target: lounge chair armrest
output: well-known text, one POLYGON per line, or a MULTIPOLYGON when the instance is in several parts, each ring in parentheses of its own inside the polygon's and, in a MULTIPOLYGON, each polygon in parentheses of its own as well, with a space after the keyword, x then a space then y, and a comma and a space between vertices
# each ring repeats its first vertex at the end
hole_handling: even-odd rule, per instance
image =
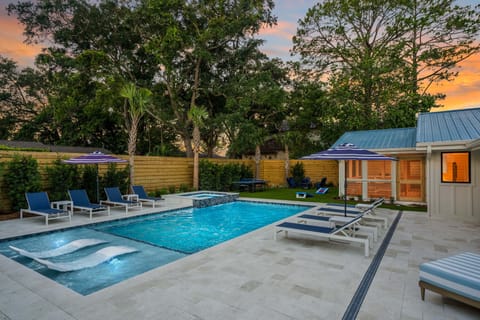
POLYGON ((139 201, 139 197, 138 194, 126 194, 121 197, 125 200, 129 201, 133 201, 137 202, 139 201))

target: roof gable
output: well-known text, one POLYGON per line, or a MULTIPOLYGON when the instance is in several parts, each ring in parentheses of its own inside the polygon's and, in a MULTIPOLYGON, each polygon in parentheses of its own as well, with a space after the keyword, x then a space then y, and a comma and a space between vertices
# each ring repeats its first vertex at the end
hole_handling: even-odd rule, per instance
POLYGON ((361 131, 353 131, 344 133, 335 143, 332 147, 345 143, 351 143, 356 145, 357 147, 367 149, 376 149, 380 150, 385 149, 394 149, 415 148, 416 144, 416 128, 394 128, 392 129, 369 130, 361 131))
POLYGON ((454 110, 448 111, 423 113, 419 115, 417 123, 417 132, 416 139, 417 143, 460 141, 476 140, 480 138, 480 108, 473 108, 471 109, 454 110))

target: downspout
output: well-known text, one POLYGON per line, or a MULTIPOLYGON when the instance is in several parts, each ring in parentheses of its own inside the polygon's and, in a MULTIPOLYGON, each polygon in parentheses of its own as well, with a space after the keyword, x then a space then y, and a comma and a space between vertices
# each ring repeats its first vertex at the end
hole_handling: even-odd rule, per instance
POLYGON ((432 149, 431 145, 427 146, 426 167, 426 175, 425 179, 426 183, 426 195, 425 195, 427 202, 427 208, 429 217, 433 216, 432 215, 433 206, 433 202, 430 195, 431 195, 432 190, 432 181, 429 179, 434 176, 431 173, 432 166, 431 165, 432 149))

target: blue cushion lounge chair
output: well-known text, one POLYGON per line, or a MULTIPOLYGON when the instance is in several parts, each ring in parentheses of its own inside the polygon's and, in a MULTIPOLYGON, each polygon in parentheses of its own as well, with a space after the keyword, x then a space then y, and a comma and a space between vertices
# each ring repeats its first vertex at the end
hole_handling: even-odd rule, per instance
MULTIPOLYGON (((347 203, 347 208, 353 210, 363 211, 370 210, 374 213, 375 209, 383 204, 385 200, 384 198, 380 198, 371 203, 359 203, 354 205, 348 204, 347 203)), ((344 204, 338 203, 327 203, 327 206, 332 207, 344 207, 344 204)))
POLYGON ((138 195, 138 200, 142 202, 146 202, 151 203, 153 208, 155 208, 155 205, 157 201, 161 201, 166 199, 159 197, 152 197, 148 196, 143 186, 139 185, 133 185, 132 188, 133 193, 138 195))
MULTIPOLYGON (((388 228, 388 219, 385 217, 381 217, 373 214, 372 209, 363 211, 353 208, 347 208, 346 215, 348 217, 355 217, 362 216, 366 220, 374 221, 382 223, 383 228, 388 228)), ((326 215, 345 216, 345 209, 338 206, 323 206, 318 208, 318 214, 322 215, 326 215)))
POLYGON ((87 211, 89 214, 91 220, 94 213, 102 213, 107 212, 108 215, 110 215, 110 207, 98 204, 91 203, 88 197, 86 190, 82 189, 78 189, 76 190, 68 190, 69 196, 73 203, 73 209, 78 209, 82 211, 87 211))
MULTIPOLYGON (((330 216, 320 216, 306 213, 308 214, 301 214, 295 217, 299 223, 303 222, 314 221, 327 221, 333 225, 331 226, 342 226, 346 224, 351 222, 354 217, 330 216)), ((376 242, 378 238, 378 230, 376 227, 366 226, 361 224, 362 219, 358 219, 356 223, 351 225, 348 230, 350 231, 352 236, 360 235, 369 237, 369 240, 376 242)))
POLYGON ((287 222, 283 222, 279 224, 274 227, 274 239, 277 240, 277 233, 284 232, 287 237, 289 232, 304 234, 322 238, 329 240, 345 241, 350 242, 354 242, 359 243, 364 246, 364 253, 367 258, 369 255, 369 250, 370 246, 368 238, 360 238, 352 237, 348 232, 348 228, 357 223, 357 222, 361 217, 353 218, 351 222, 347 223, 340 227, 323 226, 304 223, 287 222))
POLYGON ((294 178, 292 177, 288 177, 286 180, 289 188, 295 188, 297 187, 297 183, 296 183, 294 178))
POLYGON ((46 225, 48 225, 48 221, 56 219, 68 218, 71 223, 71 212, 68 210, 62 210, 53 208, 49 200, 48 196, 46 192, 28 192, 25 194, 28 205, 28 209, 20 209, 20 218, 23 219, 23 213, 29 213, 44 216, 46 225))
POLYGON ((480 255, 478 254, 465 252, 460 254, 429 262, 420 264, 419 283, 421 291, 421 299, 425 300, 425 288, 444 296, 448 297, 480 309, 480 255))
POLYGON ((101 199, 100 204, 104 204, 116 206, 121 206, 125 207, 126 213, 127 215, 128 213, 129 208, 142 208, 142 203, 138 201, 129 200, 125 200, 121 193, 119 188, 117 187, 108 187, 104 189, 107 196, 107 200, 102 200, 101 199))

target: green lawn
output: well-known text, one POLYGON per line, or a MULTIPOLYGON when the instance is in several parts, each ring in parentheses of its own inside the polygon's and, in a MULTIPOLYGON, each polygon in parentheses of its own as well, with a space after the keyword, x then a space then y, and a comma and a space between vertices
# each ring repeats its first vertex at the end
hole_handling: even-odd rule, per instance
MULTIPOLYGON (((314 189, 307 190, 299 188, 272 188, 264 191, 252 192, 240 192, 240 197, 253 198, 273 199, 280 200, 287 200, 296 201, 313 202, 328 203, 326 202, 344 203, 343 200, 337 199, 338 195, 338 188, 334 187, 330 187, 328 192, 325 194, 316 194, 314 189), (307 192, 313 195, 313 197, 302 199, 296 198, 296 191, 307 192)), ((380 207, 398 210, 418 211, 427 212, 427 206, 406 206, 390 204, 385 204, 380 207)), ((355 204, 359 201, 347 201, 348 204, 355 204)))

